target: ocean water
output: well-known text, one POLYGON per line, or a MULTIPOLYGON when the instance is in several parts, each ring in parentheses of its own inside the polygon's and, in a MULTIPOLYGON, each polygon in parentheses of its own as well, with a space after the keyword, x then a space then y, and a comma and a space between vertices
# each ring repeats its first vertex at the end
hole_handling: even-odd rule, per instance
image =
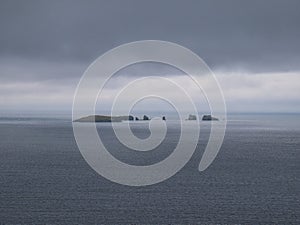
MULTIPOLYGON (((225 139, 218 155, 209 168, 203 172, 198 172, 198 166, 210 132, 210 122, 201 122, 201 133, 197 148, 192 158, 180 172, 162 183, 144 187, 130 187, 110 182, 93 171, 84 160, 79 151, 73 135, 71 120, 64 118, 4 117, 0 119, 0 224, 300 224, 300 114, 257 114, 229 115, 225 139)), ((107 147, 115 157, 125 162, 138 165, 152 164, 165 158, 171 153, 178 140, 179 130, 175 123, 169 122, 166 140, 156 149, 149 152, 134 152, 121 145, 114 136, 110 124, 106 123, 98 124, 99 134, 107 147)), ((145 138, 150 133, 144 123, 132 124, 132 130, 138 137, 145 138)))

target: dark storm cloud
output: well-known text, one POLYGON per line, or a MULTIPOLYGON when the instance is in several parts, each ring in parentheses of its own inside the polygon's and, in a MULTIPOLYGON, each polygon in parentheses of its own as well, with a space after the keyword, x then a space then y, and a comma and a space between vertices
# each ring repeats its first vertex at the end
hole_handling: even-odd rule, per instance
POLYGON ((273 0, 263 1, 176 1, 48 1, 0 1, 0 58, 14 59, 16 57, 28 60, 42 60, 61 63, 68 62, 79 62, 86 67, 91 61, 111 48, 127 42, 146 39, 158 39, 175 42, 189 48, 198 54, 213 68, 231 69, 238 67, 252 71, 271 71, 300 70, 300 30, 299 26, 300 16, 300 1, 279 1, 273 0))

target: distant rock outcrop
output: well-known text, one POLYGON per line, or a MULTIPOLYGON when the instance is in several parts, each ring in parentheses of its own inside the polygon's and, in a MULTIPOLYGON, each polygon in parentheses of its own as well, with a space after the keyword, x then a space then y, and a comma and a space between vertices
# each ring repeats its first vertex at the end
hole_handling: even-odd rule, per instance
POLYGON ((197 120, 197 119, 196 115, 194 115, 190 114, 187 120, 197 120))
POLYGON ((166 118, 165 115, 164 117, 163 115, 162 120, 164 120, 165 122, 166 118))
POLYGON ((134 117, 130 115, 128 116, 114 116, 96 115, 90 115, 90 116, 79 118, 81 119, 74 120, 74 122, 115 122, 130 121, 134 120, 134 117))
POLYGON ((149 120, 149 117, 145 115, 143 116, 143 120, 149 120))
POLYGON ((210 115, 203 115, 202 120, 203 121, 218 121, 218 118, 213 117, 210 115))

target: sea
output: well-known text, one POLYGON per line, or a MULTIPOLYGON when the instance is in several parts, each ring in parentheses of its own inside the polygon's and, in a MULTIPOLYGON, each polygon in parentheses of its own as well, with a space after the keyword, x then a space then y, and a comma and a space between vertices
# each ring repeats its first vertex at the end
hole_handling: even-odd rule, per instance
MULTIPOLYGON (((86 163, 77 146, 72 129, 72 121, 69 117, 61 116, 7 115, 0 117, 0 224, 300 224, 300 114, 250 114, 228 114, 226 133, 220 152, 213 162, 205 171, 199 172, 198 167, 209 137, 211 121, 200 122, 201 130, 197 147, 191 159, 178 173, 163 182, 147 186, 134 187, 122 185, 108 180, 97 173, 86 163)), ((99 135, 113 156, 127 163, 137 165, 149 165, 165 158, 174 151, 180 132, 180 127, 177 123, 167 120, 167 134, 165 139, 157 149, 147 152, 132 151, 124 146, 116 139, 110 123, 97 123, 99 135)), ((132 123, 131 127, 134 134, 141 139, 149 136, 149 126, 145 123, 132 123)))

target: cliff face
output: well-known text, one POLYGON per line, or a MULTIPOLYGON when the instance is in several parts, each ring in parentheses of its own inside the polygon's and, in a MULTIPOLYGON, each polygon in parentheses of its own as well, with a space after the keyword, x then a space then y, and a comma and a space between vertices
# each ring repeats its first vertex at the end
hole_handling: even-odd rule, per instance
POLYGON ((128 116, 113 116, 95 115, 89 115, 91 116, 83 117, 74 121, 75 122, 117 122, 126 121, 130 121, 134 119, 134 117, 130 115, 128 116))

